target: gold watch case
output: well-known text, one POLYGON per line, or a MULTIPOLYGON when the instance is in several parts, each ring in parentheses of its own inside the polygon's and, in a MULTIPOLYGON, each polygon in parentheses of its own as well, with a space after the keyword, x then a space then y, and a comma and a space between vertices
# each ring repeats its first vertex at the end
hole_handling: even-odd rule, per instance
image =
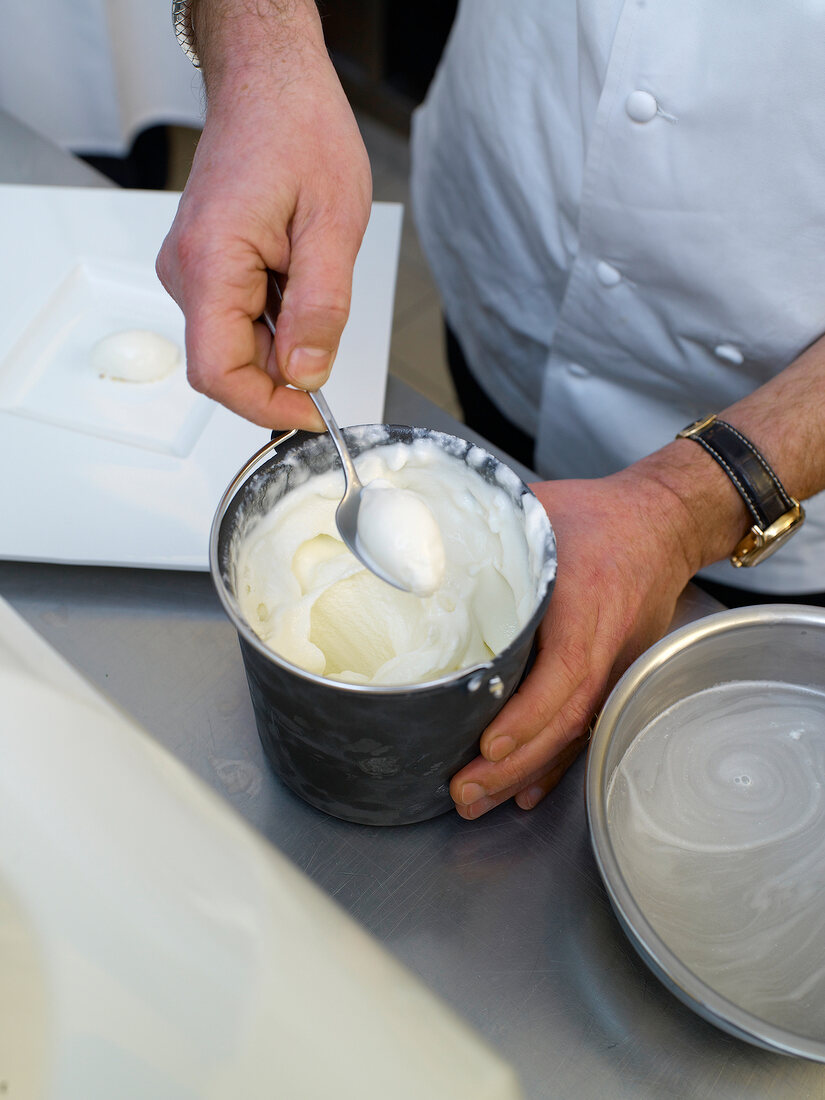
POLYGON ((765 530, 754 524, 736 546, 730 558, 731 563, 736 567, 755 566, 779 549, 804 522, 805 514, 802 505, 794 500, 794 507, 780 517, 765 530))

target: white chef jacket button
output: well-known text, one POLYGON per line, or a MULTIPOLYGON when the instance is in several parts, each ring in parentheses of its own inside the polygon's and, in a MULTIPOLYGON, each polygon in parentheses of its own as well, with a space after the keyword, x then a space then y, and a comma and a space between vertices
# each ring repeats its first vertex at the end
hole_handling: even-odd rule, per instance
POLYGON ((587 368, 580 364, 572 362, 568 364, 568 371, 572 376, 582 378, 588 377, 590 372, 587 368))
POLYGON ((730 344, 723 343, 715 346, 714 353, 718 358, 736 365, 744 363, 744 355, 739 349, 730 344))
POLYGON ((626 112, 631 119, 638 123, 647 123, 657 116, 658 104, 656 99, 651 93, 640 90, 635 90, 628 95, 625 104, 626 112))
POLYGON ((622 275, 615 267, 603 260, 599 260, 596 266, 596 274, 599 281, 604 287, 615 287, 622 279, 622 275))

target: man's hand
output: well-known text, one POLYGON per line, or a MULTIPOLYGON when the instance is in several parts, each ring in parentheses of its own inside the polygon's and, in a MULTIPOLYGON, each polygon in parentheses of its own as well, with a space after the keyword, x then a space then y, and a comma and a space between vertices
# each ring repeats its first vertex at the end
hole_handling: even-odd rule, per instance
POLYGON ((586 742, 590 723, 612 685, 635 658, 666 632, 678 597, 698 563, 686 551, 693 521, 668 488, 633 469, 599 480, 547 482, 531 486, 551 517, 558 543, 558 576, 549 609, 538 631, 536 662, 523 684, 482 735, 480 755, 453 778, 450 791, 462 818, 474 819, 513 796, 523 809, 533 808, 559 780, 586 742))
MULTIPOLYGON (((191 385, 261 426, 323 428, 310 398, 284 384, 315 390, 327 379, 349 311, 353 266, 371 210, 371 179, 369 163, 356 123, 327 54, 314 5, 297 0, 282 11, 274 2, 264 9, 228 0, 210 20, 202 19, 197 44, 203 60, 209 102, 205 126, 178 213, 157 259, 158 276, 185 313, 188 374, 191 385), (265 308, 267 267, 288 276, 274 344, 264 325, 255 322, 265 308)), ((208 0, 202 0, 195 14, 210 11, 208 0)))
MULTIPOLYGON (((735 487, 719 465, 695 443, 681 438, 615 475, 590 481, 547 482, 532 487, 548 512, 558 539, 558 577, 549 610, 538 632, 538 656, 526 680, 481 736, 481 754, 452 779, 451 794, 462 817, 474 819, 513 796, 522 809, 533 808, 558 781, 586 742, 591 719, 622 672, 669 627, 680 591, 698 570, 729 555, 752 521, 735 487)), ((825 489, 825 335, 770 381, 719 413, 758 445, 792 496, 802 501, 825 489)))

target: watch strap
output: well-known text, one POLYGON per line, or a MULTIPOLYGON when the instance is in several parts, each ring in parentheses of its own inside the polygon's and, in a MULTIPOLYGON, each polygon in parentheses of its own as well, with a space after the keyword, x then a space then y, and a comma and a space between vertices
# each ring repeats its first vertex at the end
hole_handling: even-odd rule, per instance
POLYGON ((174 32, 183 52, 196 68, 200 68, 200 60, 195 47, 194 33, 191 16, 191 0, 172 0, 172 20, 174 32))
POLYGON ((786 491, 768 462, 748 438, 727 422, 714 417, 703 420, 678 433, 681 437, 694 439, 721 465, 739 492, 756 524, 765 530, 798 504, 786 491))
POLYGON ((679 432, 677 438, 694 439, 723 468, 742 498, 754 522, 736 546, 729 559, 735 567, 757 565, 783 545, 804 522, 805 512, 801 505, 787 492, 768 462, 750 440, 730 424, 713 415, 695 422, 679 432))

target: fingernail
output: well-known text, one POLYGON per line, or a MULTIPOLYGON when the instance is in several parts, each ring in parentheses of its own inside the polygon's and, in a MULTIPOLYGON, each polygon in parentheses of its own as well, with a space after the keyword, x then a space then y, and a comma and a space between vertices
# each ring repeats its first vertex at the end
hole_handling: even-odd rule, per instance
POLYGON ((486 793, 482 786, 476 783, 467 783, 462 786, 460 793, 461 801, 463 805, 469 805, 484 797, 486 793))
POLYGON ((327 350, 308 347, 296 347, 290 354, 287 365, 287 372, 291 381, 296 385, 308 387, 320 384, 325 380, 330 368, 331 353, 327 350))
POLYGON ((497 800, 488 796, 475 802, 468 806, 460 805, 458 809, 459 814, 467 820, 473 821, 476 820, 497 806, 497 800))
POLYGON ((534 786, 516 796, 516 801, 520 808, 527 810, 531 809, 543 798, 545 793, 543 788, 539 786, 534 786))
POLYGON ((514 740, 509 735, 502 735, 495 738, 492 742, 486 755, 488 760, 492 762, 498 762, 511 753, 516 747, 514 740))

